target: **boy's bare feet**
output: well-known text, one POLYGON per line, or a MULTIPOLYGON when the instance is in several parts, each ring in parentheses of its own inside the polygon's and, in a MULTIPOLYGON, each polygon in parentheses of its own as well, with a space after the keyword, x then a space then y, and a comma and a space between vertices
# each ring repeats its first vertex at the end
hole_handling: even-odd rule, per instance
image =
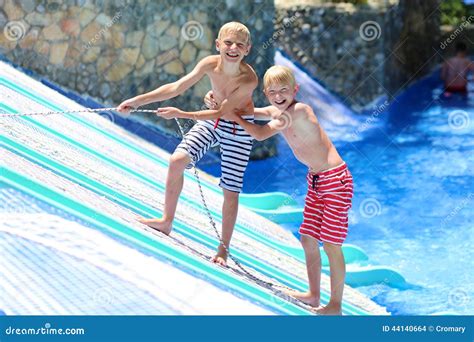
POLYGON ((216 255, 213 257, 211 259, 212 262, 220 265, 226 267, 227 265, 227 252, 225 248, 221 245, 219 245, 216 255))
POLYGON ((302 292, 290 290, 285 290, 284 293, 303 302, 304 303, 309 305, 315 308, 319 307, 320 303, 320 297, 316 295, 309 292, 302 292))
POLYGON ((142 217, 139 217, 138 220, 139 222, 148 226, 165 234, 165 235, 169 235, 171 231, 172 227, 172 222, 166 221, 161 218, 146 219, 142 217))
POLYGON ((316 313, 320 315, 342 315, 342 313, 341 304, 337 304, 330 302, 326 305, 326 306, 320 309, 315 310, 316 313))

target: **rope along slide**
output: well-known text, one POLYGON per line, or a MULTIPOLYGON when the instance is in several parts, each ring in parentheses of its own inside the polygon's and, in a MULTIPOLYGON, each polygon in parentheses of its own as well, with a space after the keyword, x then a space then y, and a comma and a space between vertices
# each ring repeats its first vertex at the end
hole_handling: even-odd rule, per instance
MULTIPOLYGON (((223 241, 221 236, 219 233, 214 220, 207 205, 197 168, 195 167, 196 161, 192 159, 192 164, 195 176, 198 186, 202 203, 211 226, 221 245, 225 250, 228 256, 243 273, 250 279, 258 284, 271 290, 277 295, 282 296, 288 300, 290 298, 280 290, 277 288, 284 288, 289 289, 288 287, 263 280, 250 272, 232 255, 223 241)), ((99 112, 110 111, 116 111, 117 107, 110 107, 108 108, 101 108, 91 109, 91 108, 72 110, 58 111, 40 112, 18 113, 0 113, 0 117, 35 116, 44 116, 62 114, 99 112)), ((187 145, 184 129, 176 117, 175 120, 185 143, 187 145)), ((134 108, 129 112, 139 112, 156 113, 156 110, 134 108)), ((298 299, 291 298, 291 301, 295 301, 300 302, 298 299)), ((307 307, 305 303, 301 302, 305 307, 307 307)))

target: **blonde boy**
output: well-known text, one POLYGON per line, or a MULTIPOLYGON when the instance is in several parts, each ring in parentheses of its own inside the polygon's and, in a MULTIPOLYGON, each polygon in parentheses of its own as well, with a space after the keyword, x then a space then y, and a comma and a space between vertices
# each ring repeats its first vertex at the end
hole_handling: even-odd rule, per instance
POLYGON ((214 95, 221 105, 215 109, 192 112, 186 112, 173 107, 158 108, 157 115, 167 119, 176 118, 187 118, 201 120, 188 132, 171 157, 167 176, 163 217, 148 219, 140 219, 141 222, 166 234, 170 234, 179 196, 183 186, 183 172, 202 157, 211 146, 220 144, 222 174, 219 185, 223 188, 224 200, 222 211, 222 239, 225 246, 220 244, 212 261, 225 266, 229 247, 238 211, 238 199, 252 146, 252 137, 241 127, 230 121, 219 118, 235 110, 249 115, 242 116, 243 120, 253 121, 253 109, 252 94, 258 83, 257 77, 254 71, 243 59, 249 53, 251 46, 250 32, 242 23, 231 22, 222 26, 214 45, 219 54, 203 58, 190 73, 177 81, 160 87, 153 91, 127 100, 119 105, 118 110, 122 112, 128 112, 133 108, 154 102, 170 99, 183 93, 205 76, 209 77, 214 95))
MULTIPOLYGON (((350 209, 353 192, 353 183, 351 174, 332 143, 319 123, 310 106, 294 100, 298 90, 293 73, 289 68, 281 66, 273 66, 264 75, 264 91, 271 105, 267 107, 254 109, 256 117, 270 117, 271 121, 262 126, 247 122, 235 113, 231 117, 257 140, 264 140, 278 133, 283 135, 297 159, 309 168, 307 178, 308 188, 304 211, 304 220, 300 227, 301 241, 304 249, 310 290, 304 293, 292 291, 288 294, 315 307, 320 307, 320 297, 321 260, 318 242, 322 242, 330 263, 331 297, 329 303, 316 311, 321 314, 341 314, 341 310, 345 273, 345 263, 341 246, 347 234, 348 224, 348 210, 350 209)), ((208 97, 207 102, 214 102, 208 97)))

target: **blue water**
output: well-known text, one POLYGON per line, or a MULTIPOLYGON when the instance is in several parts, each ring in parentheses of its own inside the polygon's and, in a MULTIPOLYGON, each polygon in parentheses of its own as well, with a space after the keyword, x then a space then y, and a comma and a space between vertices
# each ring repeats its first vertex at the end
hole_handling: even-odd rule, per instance
MULTIPOLYGON (((455 96, 449 99, 439 98, 441 88, 436 73, 411 87, 385 110, 369 112, 364 118, 367 122, 379 124, 352 127, 353 133, 361 139, 344 140, 341 136, 332 137, 337 149, 350 168, 355 181, 355 193, 350 218, 350 230, 346 242, 358 245, 368 252, 371 263, 387 265, 396 269, 414 286, 408 290, 396 290, 381 284, 358 289, 395 314, 433 314, 437 313, 474 314, 473 238, 474 166, 474 112, 472 100, 455 96)), ((244 192, 284 191, 293 195, 302 207, 306 190, 305 176, 307 169, 293 157, 282 138, 279 143, 279 155, 266 161, 251 161, 246 173, 244 192)), ((219 177, 219 166, 205 166, 206 171, 219 177)), ((298 229, 299 223, 286 227, 294 232, 298 229)), ((335 131, 332 126, 327 131, 335 131)))

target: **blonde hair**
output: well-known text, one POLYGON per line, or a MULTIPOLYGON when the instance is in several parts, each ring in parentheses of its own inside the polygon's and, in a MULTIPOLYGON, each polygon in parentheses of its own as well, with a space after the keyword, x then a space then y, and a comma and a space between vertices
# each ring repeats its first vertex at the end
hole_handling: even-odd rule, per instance
POLYGON ((263 87, 265 91, 270 85, 279 84, 289 84, 293 88, 296 83, 294 75, 292 70, 288 67, 279 65, 276 65, 269 68, 266 72, 263 79, 263 87))
POLYGON ((220 40, 223 34, 230 32, 240 33, 245 35, 247 39, 247 44, 251 45, 251 38, 249 29, 244 25, 238 22, 232 21, 234 22, 229 22, 223 25, 220 29, 218 35, 218 39, 220 40))

